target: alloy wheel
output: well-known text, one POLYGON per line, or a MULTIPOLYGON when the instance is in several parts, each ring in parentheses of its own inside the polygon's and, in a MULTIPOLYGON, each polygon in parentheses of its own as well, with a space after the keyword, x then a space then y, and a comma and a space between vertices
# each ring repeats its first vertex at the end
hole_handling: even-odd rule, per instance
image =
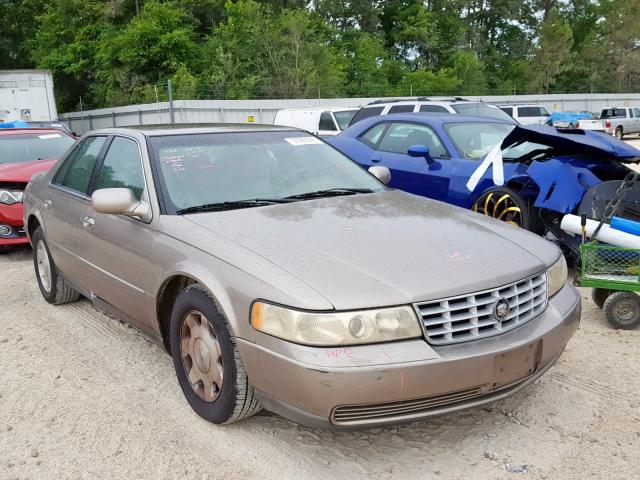
POLYGON ((523 227, 523 222, 521 209, 513 198, 508 193, 498 192, 489 192, 476 201, 471 210, 504 221, 509 224, 520 227, 523 227))
POLYGON ((184 317, 181 328, 180 343, 181 356, 184 369, 190 384, 195 393, 203 400, 207 402, 213 402, 218 398, 223 386, 223 362, 221 346, 206 316, 200 312, 195 310, 190 312, 184 317))
POLYGON ((52 281, 51 266, 48 254, 45 245, 43 241, 38 241, 36 248, 36 258, 38 274, 41 284, 43 288, 46 292, 51 292, 52 281))

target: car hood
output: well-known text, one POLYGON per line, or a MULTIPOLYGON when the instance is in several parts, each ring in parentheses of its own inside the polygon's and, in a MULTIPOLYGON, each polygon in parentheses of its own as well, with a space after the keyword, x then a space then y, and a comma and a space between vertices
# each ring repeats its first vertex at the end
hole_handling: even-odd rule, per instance
POLYGON ((540 272, 560 257, 558 250, 548 242, 528 232, 454 206, 397 191, 329 198, 263 207, 184 216, 194 223, 227 238, 280 267, 321 294, 338 310, 402 304, 468 293, 500 286, 540 272))
POLYGON ((16 182, 27 183, 33 175, 42 172, 47 171, 55 164, 56 160, 39 160, 34 162, 0 164, 0 181, 7 182, 16 182))
POLYGON ((630 145, 602 132, 583 131, 579 129, 559 130, 554 127, 543 125, 519 125, 514 128, 501 144, 503 150, 519 142, 526 141, 547 145, 558 150, 560 154, 582 154, 613 158, 626 163, 635 163, 640 161, 640 150, 630 145))

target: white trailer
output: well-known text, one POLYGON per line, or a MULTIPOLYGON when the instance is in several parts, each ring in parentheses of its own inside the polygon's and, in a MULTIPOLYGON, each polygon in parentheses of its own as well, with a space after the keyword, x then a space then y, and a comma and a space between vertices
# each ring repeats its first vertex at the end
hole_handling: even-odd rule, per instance
POLYGON ((9 122, 18 120, 27 121, 57 121, 58 119, 53 88, 53 79, 50 71, 42 70, 0 70, 0 122, 9 122))

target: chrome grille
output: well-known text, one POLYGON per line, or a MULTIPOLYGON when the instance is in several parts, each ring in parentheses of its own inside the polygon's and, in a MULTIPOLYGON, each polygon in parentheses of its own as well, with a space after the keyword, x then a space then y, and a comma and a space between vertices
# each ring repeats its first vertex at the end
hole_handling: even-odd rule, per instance
POLYGON ((393 421, 407 416, 424 414, 433 409, 470 400, 487 393, 485 386, 478 386, 463 390, 417 399, 387 403, 341 406, 335 408, 331 417, 332 424, 341 425, 356 425, 360 423, 370 423, 374 421, 393 421))
POLYGON ((440 345, 464 342, 497 335, 513 329, 527 322, 542 312, 547 305, 547 279, 546 272, 505 286, 494 289, 461 296, 420 303, 415 306, 422 320, 428 342, 435 345, 440 345), (494 315, 494 306, 500 298, 506 299, 510 307, 508 316, 502 321, 494 315))

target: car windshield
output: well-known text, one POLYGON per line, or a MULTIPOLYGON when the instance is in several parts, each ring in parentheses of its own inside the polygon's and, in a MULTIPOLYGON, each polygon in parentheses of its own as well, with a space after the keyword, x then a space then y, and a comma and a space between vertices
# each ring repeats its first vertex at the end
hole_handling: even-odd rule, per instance
POLYGON ((513 122, 513 118, 502 110, 496 107, 491 106, 485 103, 479 102, 469 102, 465 103, 452 104, 452 107, 457 113, 472 116, 481 116, 499 119, 502 120, 507 120, 513 122))
POLYGON ((43 132, 33 133, 0 135, 0 164, 9 163, 21 163, 46 159, 58 159, 76 141, 67 135, 62 133, 43 132))
MULTIPOLYGON (((483 158, 496 145, 502 142, 515 127, 513 125, 500 123, 452 123, 444 125, 449 136, 464 158, 475 160, 483 158)), ((536 150, 547 150, 551 147, 531 142, 526 141, 507 148, 502 151, 503 158, 507 160, 511 159, 515 160, 536 150)))
POLYGON ((333 112, 336 120, 341 131, 342 130, 346 129, 353 118, 357 112, 357 110, 347 110, 343 111, 337 111, 333 112))
POLYGON ((249 132, 172 135, 151 137, 149 141, 154 156, 160 167, 161 179, 167 210, 174 213, 203 206, 219 205, 224 203, 263 200, 267 203, 298 200, 290 198, 303 195, 322 196, 321 192, 332 191, 326 195, 386 190, 380 182, 342 154, 319 139, 304 132, 290 131, 286 132, 249 132))

